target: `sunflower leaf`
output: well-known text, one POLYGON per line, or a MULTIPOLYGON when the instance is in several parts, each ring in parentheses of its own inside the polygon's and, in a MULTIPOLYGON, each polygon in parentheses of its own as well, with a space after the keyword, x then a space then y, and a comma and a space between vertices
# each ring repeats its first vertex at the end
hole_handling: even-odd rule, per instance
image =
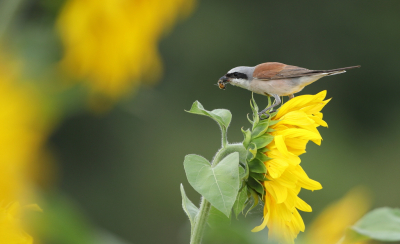
POLYGON ((237 219, 238 216, 243 210, 245 206, 246 201, 248 198, 247 191, 247 187, 245 184, 241 190, 240 190, 238 194, 235 202, 233 207, 233 211, 237 219))
MULTIPOLYGON (((362 236, 381 241, 400 241, 400 209, 396 209, 385 207, 374 210, 368 213, 364 216, 354 225, 349 228, 362 236)), ((346 235, 347 239, 349 234, 346 235)))
POLYGON ((238 193, 240 180, 239 179, 239 152, 235 152, 230 154, 220 161, 215 167, 211 167, 210 163, 203 157, 196 155, 186 155, 184 162, 184 166, 188 181, 194 189, 198 192, 216 208, 229 217, 233 205, 236 199, 238 193))
POLYGON ((215 120, 220 126, 226 130, 228 128, 232 118, 232 115, 230 111, 225 109, 217 109, 210 111, 205 110, 201 103, 197 101, 195 101, 192 106, 190 110, 186 112, 195 114, 204 115, 209 117, 215 120))
POLYGON ((250 188, 248 188, 248 189, 250 193, 250 195, 253 199, 253 204, 247 211, 245 215, 245 216, 253 209, 258 205, 259 199, 258 195, 255 191, 250 188))
POLYGON ((214 207, 212 205, 208 216, 207 222, 210 227, 215 229, 216 228, 222 227, 225 226, 229 226, 231 222, 229 217, 228 217, 223 213, 214 207))
POLYGON ((193 229, 194 228, 196 215, 198 214, 199 210, 190 200, 186 195, 183 185, 181 183, 180 187, 182 198, 182 205, 183 209, 187 215, 191 224, 191 228, 193 229))

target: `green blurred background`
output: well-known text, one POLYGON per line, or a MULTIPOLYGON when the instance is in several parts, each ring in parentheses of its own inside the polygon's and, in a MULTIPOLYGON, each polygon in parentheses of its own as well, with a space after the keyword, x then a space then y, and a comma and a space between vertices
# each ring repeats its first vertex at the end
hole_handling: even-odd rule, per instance
MULTIPOLYGON (((313 213, 302 213, 306 226, 330 203, 338 199, 354 186, 363 185, 372 191, 373 207, 387 206, 400 207, 399 181, 400 163, 399 139, 400 129, 396 127, 400 122, 398 91, 400 87, 399 63, 400 51, 400 2, 395 0, 377 1, 276 1, 200 0, 191 16, 178 24, 158 42, 165 71, 159 85, 142 87, 106 112, 99 114, 83 109, 73 109, 54 130, 47 144, 52 151, 57 170, 56 192, 61 191, 67 195, 89 222, 98 228, 112 233, 128 243, 157 243, 172 244, 189 243, 189 223, 182 209, 179 186, 182 182, 190 199, 195 203, 199 203, 199 195, 188 185, 182 163, 186 154, 195 153, 211 159, 220 146, 220 133, 217 125, 211 119, 186 113, 196 99, 207 109, 226 108, 232 112, 233 119, 227 135, 230 142, 240 142, 243 138, 240 128, 250 127, 245 115, 251 112, 249 105, 251 93, 243 89, 229 86, 225 91, 215 86, 218 79, 234 66, 251 66, 264 62, 275 61, 312 69, 330 69, 361 64, 361 69, 351 70, 345 74, 325 78, 307 87, 300 94, 315 94, 325 89, 332 100, 324 109, 324 118, 330 128, 320 128, 323 140, 321 147, 309 143, 306 154, 301 156, 302 166, 311 178, 320 182, 324 189, 314 192, 302 191, 299 196, 313 207, 313 213)), ((48 65, 60 59, 62 47, 54 29, 54 21, 63 2, 31 0, 21 7, 12 37, 17 48, 29 62, 32 75, 37 75, 48 65)), ((249 231, 261 222, 262 208, 239 220, 234 220, 226 238, 209 231, 206 243, 263 243, 267 236, 267 230, 254 234, 249 231)), ((256 95, 256 100, 260 106, 267 106, 267 98, 256 95)))

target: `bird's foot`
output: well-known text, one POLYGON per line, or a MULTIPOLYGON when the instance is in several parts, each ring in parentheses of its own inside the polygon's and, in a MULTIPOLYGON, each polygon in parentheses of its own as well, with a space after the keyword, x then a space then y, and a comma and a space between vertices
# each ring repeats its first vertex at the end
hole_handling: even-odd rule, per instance
POLYGON ((258 113, 260 120, 264 120, 269 118, 271 113, 273 113, 277 111, 278 110, 273 110, 268 113, 268 111, 258 113))

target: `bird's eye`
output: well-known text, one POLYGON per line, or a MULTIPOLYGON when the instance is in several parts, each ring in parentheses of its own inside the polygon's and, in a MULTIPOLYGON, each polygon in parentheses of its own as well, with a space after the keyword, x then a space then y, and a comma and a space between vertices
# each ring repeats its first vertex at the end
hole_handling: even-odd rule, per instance
POLYGON ((238 75, 237 71, 236 73, 235 71, 233 74, 234 77, 237 77, 238 75))

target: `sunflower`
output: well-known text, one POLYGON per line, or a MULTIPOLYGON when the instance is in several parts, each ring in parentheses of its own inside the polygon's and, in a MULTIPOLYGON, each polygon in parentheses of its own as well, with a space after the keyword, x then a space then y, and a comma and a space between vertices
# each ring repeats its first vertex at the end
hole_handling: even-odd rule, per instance
MULTIPOLYGON (((355 223, 369 210, 371 203, 370 194, 367 188, 359 186, 351 190, 341 199, 333 203, 323 210, 323 211, 311 224, 305 236, 305 243, 310 244, 337 244, 345 234, 348 227, 355 223)), ((357 244, 366 243, 369 241, 363 241, 361 242, 357 242, 357 244)))
POLYGON ((13 244, 32 244, 33 242, 32 237, 23 231, 19 219, 21 207, 17 201, 6 206, 0 205, 0 243, 13 244))
POLYGON ((169 30, 180 17, 185 17, 192 12, 195 0, 166 0, 162 1, 154 0, 130 0, 68 0, 62 9, 58 20, 57 25, 64 48, 64 53, 61 63, 61 68, 66 71, 74 78, 86 81, 92 94, 96 97, 106 98, 110 100, 115 100, 138 87, 140 80, 144 79, 148 81, 155 80, 160 76, 162 69, 161 59, 158 50, 158 42, 165 32, 169 30))
POLYGON ((269 134, 273 136, 273 141, 267 145, 264 153, 270 160, 265 161, 264 164, 267 168, 266 181, 261 182, 265 189, 264 202, 264 219, 261 225, 254 228, 252 231, 255 232, 262 230, 267 226, 269 230, 269 238, 280 242, 293 244, 295 239, 300 231, 304 231, 305 227, 303 220, 298 211, 312 212, 312 208, 298 196, 301 189, 316 190, 322 189, 322 185, 318 182, 309 178, 306 173, 300 165, 301 160, 299 156, 304 153, 308 142, 311 141, 318 145, 321 144, 322 138, 316 127, 322 126, 327 127, 327 123, 322 119, 323 115, 320 111, 331 99, 323 101, 326 95, 326 90, 314 95, 304 95, 293 98, 280 107, 279 111, 270 120, 279 122, 271 124, 269 134))

